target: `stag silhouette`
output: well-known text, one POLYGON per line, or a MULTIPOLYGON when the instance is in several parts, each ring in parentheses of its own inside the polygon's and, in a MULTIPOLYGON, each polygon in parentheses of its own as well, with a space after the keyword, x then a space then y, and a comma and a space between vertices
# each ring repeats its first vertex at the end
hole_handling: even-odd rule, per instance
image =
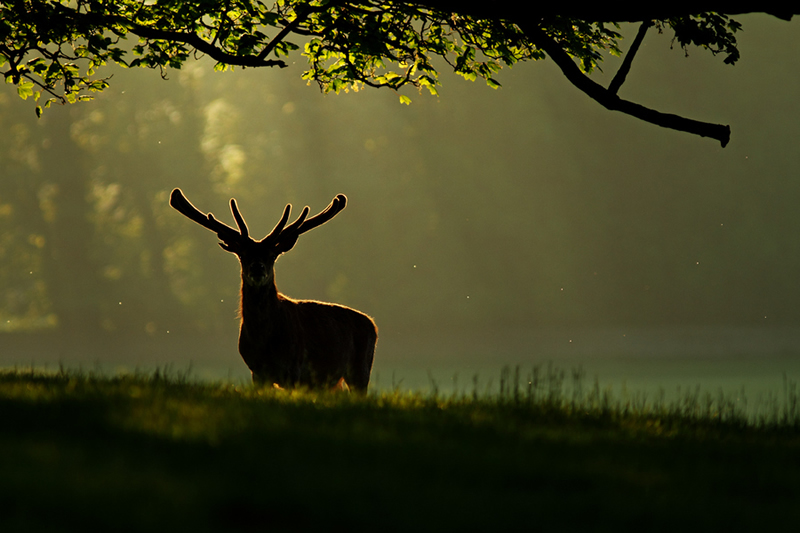
POLYGON ((287 205, 280 220, 271 232, 259 242, 251 238, 246 224, 234 199, 229 202, 238 230, 219 221, 210 213, 206 215, 191 204, 179 188, 171 192, 170 205, 183 215, 217 234, 221 248, 238 256, 241 267, 241 278, 239 352, 252 374, 253 382, 258 385, 273 385, 283 388, 303 386, 310 387, 348 387, 355 391, 366 392, 369 382, 377 337, 377 327, 371 318, 356 310, 340 305, 316 301, 291 299, 277 291, 273 265, 279 255, 292 249, 300 235, 327 222, 345 208, 346 197, 340 194, 319 214, 307 219, 309 208, 305 207, 297 220, 287 225, 292 205, 287 205))

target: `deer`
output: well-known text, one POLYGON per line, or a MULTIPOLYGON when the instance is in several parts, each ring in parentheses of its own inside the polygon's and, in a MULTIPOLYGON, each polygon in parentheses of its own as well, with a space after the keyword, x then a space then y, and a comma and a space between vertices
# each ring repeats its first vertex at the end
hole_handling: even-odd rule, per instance
POLYGON ((287 225, 292 205, 287 204, 280 219, 270 233, 259 241, 253 239, 234 199, 230 199, 230 207, 238 230, 218 220, 210 213, 206 214, 198 210, 177 187, 170 195, 170 205, 184 216, 218 235, 220 248, 237 256, 241 269, 238 351, 251 372, 254 385, 285 389, 302 387, 342 389, 365 393, 369 383, 377 340, 377 326, 370 316, 346 306, 312 300, 301 300, 289 298, 278 291, 275 280, 274 265, 279 256, 293 248, 299 236, 329 221, 346 207, 347 198, 341 193, 322 211, 308 219, 309 207, 305 207, 295 221, 287 225))

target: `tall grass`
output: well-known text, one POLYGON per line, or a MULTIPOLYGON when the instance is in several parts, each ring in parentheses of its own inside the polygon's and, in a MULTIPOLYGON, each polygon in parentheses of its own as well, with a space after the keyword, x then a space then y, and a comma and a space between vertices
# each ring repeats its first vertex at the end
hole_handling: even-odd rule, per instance
POLYGON ((392 387, 388 390, 373 387, 366 396, 343 394, 328 394, 324 391, 258 389, 247 383, 200 380, 194 377, 191 364, 183 370, 169 364, 152 370, 110 375, 98 367, 88 371, 81 368, 69 369, 60 364, 56 371, 32 367, 0 369, 0 383, 8 394, 9 384, 25 382, 28 388, 37 383, 44 387, 66 386, 68 390, 117 387, 146 387, 151 391, 186 388, 196 394, 218 396, 234 395, 242 399, 265 398, 283 401, 322 403, 329 405, 378 404, 399 407, 434 405, 441 408, 494 407, 527 411, 531 414, 591 419, 660 421, 672 424, 698 424, 757 429, 800 429, 800 399, 797 383, 783 373, 781 390, 771 392, 749 403, 744 387, 732 395, 720 389, 714 393, 702 390, 701 386, 679 387, 670 394, 662 387, 654 393, 630 390, 623 384, 619 392, 609 385, 602 387, 598 378, 589 379, 580 365, 567 371, 550 363, 533 366, 525 371, 520 365, 503 367, 498 378, 499 387, 493 387, 493 378, 484 381, 478 374, 473 374, 469 384, 459 390, 457 374, 453 376, 452 392, 444 393, 432 374, 428 371, 429 389, 426 393, 401 389, 402 380, 392 374, 392 387))
MULTIPOLYGON (((797 383, 783 373, 781 389, 749 401, 744 386, 734 393, 727 393, 720 388, 714 392, 703 390, 701 386, 678 386, 676 390, 668 392, 662 387, 651 393, 638 390, 629 390, 625 384, 618 390, 609 385, 602 386, 597 376, 589 379, 581 366, 566 371, 550 362, 525 369, 519 366, 501 368, 498 387, 492 378, 483 381, 478 374, 473 374, 468 386, 458 387, 458 374, 452 377, 453 385, 450 394, 444 393, 432 374, 428 372, 429 388, 428 393, 414 393, 423 397, 427 395, 446 405, 466 404, 503 406, 528 409, 534 412, 558 413, 578 418, 637 419, 668 421, 673 424, 685 423, 759 429, 800 429, 800 399, 797 383)), ((393 387, 390 392, 399 393, 398 387, 393 387)))
POLYGON ((551 365, 505 368, 496 379, 474 376, 449 393, 434 385, 425 393, 394 388, 362 395, 309 390, 279 390, 240 383, 201 381, 171 367, 109 376, 99 371, 18 369, 0 370, 0 531, 143 531, 322 530, 337 522, 352 531, 465 530, 675 530, 688 524, 706 529, 760 530, 800 519, 798 480, 800 476, 797 386, 790 380, 750 417, 743 396, 708 395, 697 388, 683 388, 675 398, 605 388, 578 368, 568 372, 551 365))

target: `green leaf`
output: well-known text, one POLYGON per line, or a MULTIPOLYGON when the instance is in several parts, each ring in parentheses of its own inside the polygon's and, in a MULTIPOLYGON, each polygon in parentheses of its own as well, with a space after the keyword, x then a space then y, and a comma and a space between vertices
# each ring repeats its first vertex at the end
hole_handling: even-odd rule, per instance
POLYGON ((401 104, 409 105, 411 104, 411 100, 408 96, 404 95, 400 95, 399 99, 401 104))
POLYGON ((33 82, 22 82, 18 85, 17 90, 19 96, 24 100, 33 95, 33 82))

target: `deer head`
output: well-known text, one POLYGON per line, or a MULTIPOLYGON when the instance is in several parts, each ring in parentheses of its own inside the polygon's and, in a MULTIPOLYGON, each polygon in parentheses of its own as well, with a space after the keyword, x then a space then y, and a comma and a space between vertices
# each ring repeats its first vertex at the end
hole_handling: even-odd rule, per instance
POLYGON ((255 287, 263 286, 272 281, 274 263, 279 255, 292 249, 300 235, 325 223, 345 208, 347 199, 343 194, 338 194, 323 211, 308 219, 309 207, 305 206, 299 217, 293 222, 287 225, 292 205, 287 204, 280 220, 269 234, 262 239, 257 241, 250 237, 246 223, 239 211, 235 199, 230 199, 230 207, 238 229, 232 227, 216 219, 211 213, 205 214, 189 202, 180 189, 176 188, 171 192, 170 205, 189 219, 216 233, 221 242, 219 244, 223 249, 238 256, 241 264, 243 281, 255 287))

